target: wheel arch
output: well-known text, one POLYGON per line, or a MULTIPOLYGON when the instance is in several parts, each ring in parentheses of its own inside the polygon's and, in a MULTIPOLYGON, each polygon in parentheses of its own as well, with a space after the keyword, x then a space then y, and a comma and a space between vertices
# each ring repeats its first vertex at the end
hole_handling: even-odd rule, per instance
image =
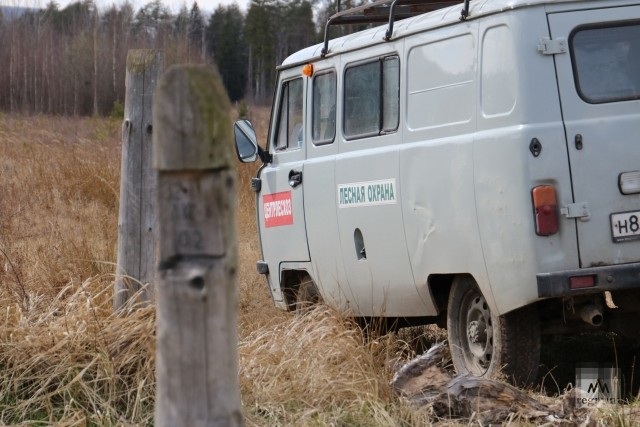
POLYGON ((445 313, 447 309, 450 291, 454 281, 457 277, 466 276, 473 278, 472 274, 464 273, 452 273, 448 274, 430 274, 427 280, 428 287, 434 304, 437 310, 438 314, 445 313))
POLYGON ((312 282, 314 287, 319 291, 317 286, 311 277, 310 273, 305 269, 283 269, 281 272, 280 279, 281 287, 287 309, 287 311, 295 311, 297 299, 296 295, 302 281, 308 280, 312 282))

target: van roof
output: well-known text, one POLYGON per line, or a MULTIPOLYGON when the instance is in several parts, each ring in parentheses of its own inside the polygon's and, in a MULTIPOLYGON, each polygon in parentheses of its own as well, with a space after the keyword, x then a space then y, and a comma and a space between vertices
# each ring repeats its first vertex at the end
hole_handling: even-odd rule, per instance
MULTIPOLYGON (((393 30, 393 40, 412 33, 449 25, 460 22, 460 13, 463 6, 462 0, 459 4, 444 8, 395 22, 393 30)), ((329 52, 326 56, 331 56, 348 51, 354 50, 372 44, 382 43, 389 24, 375 27, 328 41, 329 52)), ((586 0, 475 0, 470 2, 469 19, 514 9, 545 4, 554 4, 578 2, 583 2, 586 0)), ((322 60, 321 53, 324 44, 320 43, 298 51, 287 58, 278 69, 288 68, 303 63, 322 60)))

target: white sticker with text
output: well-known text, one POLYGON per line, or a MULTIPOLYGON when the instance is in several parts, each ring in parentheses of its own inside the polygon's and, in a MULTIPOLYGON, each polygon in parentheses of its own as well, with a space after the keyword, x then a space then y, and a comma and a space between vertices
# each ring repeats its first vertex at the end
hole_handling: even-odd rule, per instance
POLYGON ((370 206, 377 205, 392 204, 396 204, 396 186, 395 179, 384 180, 343 184, 339 185, 337 194, 339 207, 344 208, 370 206))

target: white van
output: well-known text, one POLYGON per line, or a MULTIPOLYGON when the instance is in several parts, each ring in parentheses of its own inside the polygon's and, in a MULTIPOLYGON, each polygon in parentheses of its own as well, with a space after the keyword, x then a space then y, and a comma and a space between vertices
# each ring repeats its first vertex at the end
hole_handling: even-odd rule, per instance
POLYGON ((264 164, 254 181, 262 256, 257 269, 266 276, 274 304, 286 310, 317 299, 363 319, 384 318, 389 325, 436 323, 447 326, 456 371, 490 376, 501 370, 517 384, 534 380, 539 361, 540 335, 607 329, 633 339, 640 338, 640 39, 640 0, 529 0, 417 1, 397 0, 390 6, 386 0, 337 14, 328 23, 324 42, 291 55, 279 68, 267 149, 260 148, 250 123, 240 120, 235 127, 237 153, 242 162, 261 160, 264 164), (332 40, 330 27, 341 21, 351 23, 381 15, 388 24, 332 40), (400 20, 416 10, 434 10, 400 20))

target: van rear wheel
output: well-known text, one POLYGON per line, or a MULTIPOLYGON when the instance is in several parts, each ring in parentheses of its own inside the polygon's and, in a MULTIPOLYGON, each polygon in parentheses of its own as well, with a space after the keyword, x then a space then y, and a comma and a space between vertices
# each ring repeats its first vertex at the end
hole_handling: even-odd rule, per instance
POLYGON ((524 307, 501 316, 493 314, 474 279, 468 276, 460 276, 454 280, 449 297, 447 320, 449 342, 453 364, 458 374, 469 374, 494 378, 501 373, 513 384, 521 386, 529 385, 535 380, 540 356, 540 332, 536 308, 532 305, 524 307))

